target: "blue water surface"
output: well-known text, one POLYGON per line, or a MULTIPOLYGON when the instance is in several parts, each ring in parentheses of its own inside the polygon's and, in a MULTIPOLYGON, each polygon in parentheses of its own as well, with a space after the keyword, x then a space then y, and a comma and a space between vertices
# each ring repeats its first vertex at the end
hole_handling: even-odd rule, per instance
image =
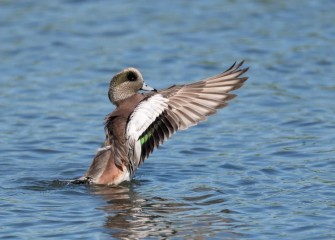
POLYGON ((189 1, 112 1, 102 0, 18 1, 2 0, 0 6, 0 239, 282 239, 335 239, 335 80, 335 27, 334 0, 312 1, 237 0, 189 1), (132 181, 117 187, 69 185, 65 180, 81 176, 86 171, 97 149, 104 139, 103 118, 114 109, 107 97, 108 84, 113 74, 126 67, 133 66, 139 68, 148 84, 158 89, 202 79, 223 71, 234 62, 243 59, 249 68, 249 79, 229 106, 196 127, 178 133, 152 154, 141 167, 132 181))

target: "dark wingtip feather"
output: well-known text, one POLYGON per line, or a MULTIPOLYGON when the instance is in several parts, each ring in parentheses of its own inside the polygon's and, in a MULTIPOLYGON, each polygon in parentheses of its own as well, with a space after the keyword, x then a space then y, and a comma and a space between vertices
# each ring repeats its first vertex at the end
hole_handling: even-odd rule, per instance
MULTIPOLYGON (((225 74, 234 73, 236 71, 242 71, 245 69, 241 70, 239 68, 244 64, 245 60, 241 60, 243 61, 240 61, 238 64, 235 60, 234 64, 221 74, 225 74)), ((245 71, 249 70, 248 69, 247 67, 245 71)))
POLYGON ((241 79, 240 77, 240 82, 243 83, 249 78, 247 77, 242 77, 241 79))
POLYGON ((235 67, 236 63, 236 61, 235 61, 232 66, 228 68, 225 72, 227 72, 231 70, 235 67))
POLYGON ((248 71, 249 69, 249 67, 247 67, 241 70, 243 73, 244 73, 248 71))
POLYGON ((235 71, 239 70, 240 67, 244 64, 244 60, 243 60, 237 64, 232 71, 234 72, 235 71))
POLYGON ((242 66, 244 64, 245 60, 243 59, 238 65, 238 67, 242 66))

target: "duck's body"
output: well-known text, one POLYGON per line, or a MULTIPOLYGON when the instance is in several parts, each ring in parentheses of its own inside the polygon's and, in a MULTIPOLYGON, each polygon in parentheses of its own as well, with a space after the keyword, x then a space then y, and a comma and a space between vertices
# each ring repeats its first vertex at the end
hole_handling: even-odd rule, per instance
POLYGON ((116 109, 106 117, 105 121, 106 133, 106 139, 102 147, 98 151, 88 171, 84 176, 94 183, 110 185, 116 185, 124 181, 128 181, 132 178, 126 166, 121 160, 116 166, 114 156, 118 151, 122 151, 126 145, 126 138, 125 133, 127 125, 127 121, 134 109, 145 97, 143 94, 136 93, 127 99, 119 102, 116 109))
POLYGON ((148 157, 151 152, 171 136, 175 131, 185 129, 207 119, 208 116, 216 112, 216 110, 227 105, 227 102, 237 95, 228 93, 242 86, 243 82, 248 78, 239 76, 249 69, 239 69, 243 62, 239 64, 234 65, 225 72, 205 80, 185 85, 175 86, 159 91, 145 85, 141 73, 134 68, 130 68, 126 69, 114 76, 111 82, 108 96, 112 103, 116 105, 116 109, 105 118, 105 125, 106 139, 104 143, 97 153, 90 167, 83 177, 79 178, 77 182, 111 185, 116 185, 124 181, 129 181, 135 173, 139 165, 148 157), (137 93, 140 89, 147 90, 151 90, 151 92, 144 94, 137 93))

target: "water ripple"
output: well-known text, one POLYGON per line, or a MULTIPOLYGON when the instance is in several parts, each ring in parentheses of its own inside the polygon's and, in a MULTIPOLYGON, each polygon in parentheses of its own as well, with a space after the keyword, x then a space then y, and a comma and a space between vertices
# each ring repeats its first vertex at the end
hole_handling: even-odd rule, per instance
POLYGON ((335 150, 334 63, 334 1, 289 1, 159 1, 143 2, 127 1, 111 4, 105 0, 39 1, 0 1, 0 69, 1 73, 0 84, 0 238, 25 239, 53 238, 58 239, 315 239, 334 239, 334 182, 335 150), (114 109, 107 97, 108 84, 113 74, 125 67, 134 66, 140 69, 147 83, 158 89, 201 79, 222 71, 233 62, 241 59, 246 59, 249 79, 229 106, 196 127, 178 133, 152 154, 139 169, 133 181, 117 187, 90 186, 69 184, 68 180, 82 175, 89 165, 96 150, 104 139, 103 118, 114 109))

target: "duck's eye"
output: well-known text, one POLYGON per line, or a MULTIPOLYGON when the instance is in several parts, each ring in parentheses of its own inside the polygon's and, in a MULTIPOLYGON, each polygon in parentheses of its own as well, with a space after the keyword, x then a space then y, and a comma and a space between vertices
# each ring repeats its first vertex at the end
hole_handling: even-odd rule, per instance
POLYGON ((131 72, 128 73, 127 76, 128 81, 136 81, 137 80, 137 76, 136 73, 135 73, 131 71, 131 72))

